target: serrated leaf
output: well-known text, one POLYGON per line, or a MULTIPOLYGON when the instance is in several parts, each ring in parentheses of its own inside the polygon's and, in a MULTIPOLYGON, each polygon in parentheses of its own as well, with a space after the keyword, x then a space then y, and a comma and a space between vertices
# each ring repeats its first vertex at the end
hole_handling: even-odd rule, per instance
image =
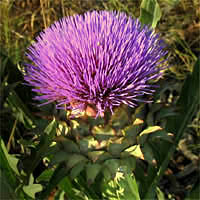
POLYGON ((123 150, 129 146, 131 141, 126 140, 122 138, 121 138, 117 140, 115 140, 112 144, 111 142, 108 146, 108 152, 109 152, 113 155, 119 155, 123 150))
POLYGON ((116 173, 118 170, 120 166, 120 161, 117 159, 108 159, 110 160, 106 160, 104 163, 105 166, 110 170, 112 177, 113 179, 114 177, 116 174, 116 173))
POLYGON ((69 160, 71 155, 67 153, 64 151, 58 151, 60 152, 56 152, 53 157, 50 163, 51 167, 52 166, 56 164, 61 163, 61 162, 69 160))
POLYGON ((131 173, 135 168, 136 166, 136 158, 132 156, 127 157, 122 159, 120 159, 120 166, 125 167, 125 172, 131 173))
POLYGON ((80 173, 85 167, 86 166, 86 162, 82 162, 84 161, 80 162, 71 169, 70 173, 70 177, 72 180, 77 177, 80 173))
POLYGON ((88 184, 89 184, 93 183, 96 177, 100 171, 102 167, 102 165, 98 164, 94 163, 96 164, 89 163, 88 165, 87 163, 86 170, 86 175, 88 184))
POLYGON ((50 180, 47 186, 43 192, 42 192, 38 198, 39 199, 46 199, 47 197, 50 193, 57 185, 68 173, 69 172, 67 168, 61 164, 59 164, 53 173, 53 175, 52 175, 50 180))
POLYGON ((55 140, 63 151, 66 151, 68 153, 79 153, 80 151, 77 144, 75 143, 71 140, 67 138, 62 136, 59 136, 55 138, 55 140))
POLYGON ((113 157, 110 153, 106 152, 105 152, 99 156, 97 161, 95 162, 101 163, 101 162, 112 158, 113 157))
POLYGON ((112 177, 111 171, 107 168, 109 167, 103 167, 102 172, 106 181, 110 181, 112 177))
POLYGON ((161 17, 161 11, 159 5, 156 0, 142 0, 142 2, 140 8, 140 16, 139 18, 141 23, 143 24, 147 24, 152 26, 152 28, 155 28, 157 24, 161 17))
POLYGON ((138 124, 134 124, 129 126, 124 129, 125 137, 129 137, 133 142, 136 142, 136 138, 138 134, 142 131, 143 125, 142 123, 138 124))
POLYGON ((85 156, 78 154, 71 154, 71 155, 68 160, 67 163, 67 168, 70 169, 80 162, 87 161, 87 158, 85 156))
MULTIPOLYGON (((82 200, 79 198, 77 198, 76 192, 73 190, 75 189, 72 183, 68 177, 64 177, 59 183, 58 186, 60 191, 64 191, 68 198, 70 199, 77 200, 82 200)), ((60 200, 59 198, 58 200, 60 200)))
POLYGON ((78 144, 79 142, 80 151, 83 152, 88 152, 90 150, 94 149, 98 149, 99 146, 99 149, 101 145, 100 144, 97 140, 93 139, 95 138, 91 136, 87 136, 89 137, 86 137, 80 140, 79 140, 78 144))

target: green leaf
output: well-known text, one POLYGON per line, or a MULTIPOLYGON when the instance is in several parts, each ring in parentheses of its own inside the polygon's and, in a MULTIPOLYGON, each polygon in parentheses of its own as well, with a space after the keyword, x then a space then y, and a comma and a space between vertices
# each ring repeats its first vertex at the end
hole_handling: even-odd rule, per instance
MULTIPOLYGON (((8 178, 4 175, 7 173, 3 173, 1 169, 0 170, 0 187, 1 185, 0 191, 1 189, 0 195, 0 199, 3 199, 1 200, 6 199, 13 200, 17 199, 17 194, 16 196, 15 190, 12 185, 13 183, 11 184, 9 180, 11 178, 8 178)), ((2 160, 1 161, 2 163, 2 160)))
POLYGON ((137 135, 140 133, 143 127, 143 126, 142 122, 141 124, 136 124, 138 125, 134 124, 129 126, 124 129, 125 136, 131 138, 134 143, 136 140, 137 135))
POLYGON ((150 145, 147 143, 145 143, 142 149, 143 155, 144 155, 144 159, 150 163, 151 164, 156 164, 156 160, 155 160, 153 152, 150 145))
POLYGON ((138 185, 137 185, 135 177, 128 173, 124 173, 124 178, 121 178, 118 184, 122 189, 123 187, 123 191, 124 189, 123 195, 120 195, 121 198, 119 199, 129 199, 140 200, 139 190, 138 189, 138 185))
POLYGON ((89 163, 88 165, 87 163, 86 170, 86 175, 88 184, 89 184, 93 183, 96 177, 100 171, 102 167, 102 165, 98 164, 89 163))
POLYGON ((159 188, 158 186, 157 188, 157 196, 158 200, 165 200, 165 198, 164 194, 159 188))
POLYGON ((18 116, 20 121, 24 123, 25 125, 24 120, 28 120, 27 121, 29 125, 29 128, 33 126, 32 125, 35 119, 34 118, 27 106, 21 99, 17 93, 13 90, 8 97, 8 101, 10 105, 11 104, 14 108, 15 107, 18 112, 17 113, 18 116))
POLYGON ((87 158, 85 156, 78 154, 71 154, 71 155, 68 160, 67 162, 67 166, 69 170, 70 169, 80 162, 87 161, 87 158))
POLYGON ((39 176, 38 178, 37 176, 37 182, 44 181, 50 182, 49 181, 53 173, 53 170, 51 169, 47 169, 43 171, 39 176))
POLYGON ((179 112, 177 116, 169 118, 169 119, 167 123, 167 128, 169 132, 176 133, 183 133, 183 132, 187 125, 191 120, 193 116, 197 109, 196 109, 199 104, 200 94, 200 83, 199 85, 200 79, 200 59, 198 59, 194 67, 193 73, 187 77, 182 88, 180 96, 176 105, 179 109, 179 112))
POLYGON ((110 126, 102 127, 95 126, 92 131, 93 135, 94 133, 95 139, 96 137, 98 141, 107 140, 115 136, 115 132, 114 131, 110 126))
POLYGON ((49 125, 45 128, 44 132, 48 135, 51 136, 51 138, 48 139, 52 139, 52 138, 52 134, 54 136, 55 135, 55 131, 57 124, 55 118, 54 118, 50 124, 49 122, 49 125))
POLYGON ((36 154, 31 156, 30 157, 27 161, 26 159, 26 163, 23 163, 26 165, 27 173, 28 174, 30 175, 37 166, 41 160, 47 152, 50 145, 51 144, 56 133, 57 121, 56 123, 55 119, 45 128, 44 133, 46 133, 42 135, 40 142, 36 148, 36 154))
POLYGON ((159 130, 161 130, 163 129, 159 126, 150 126, 147 128, 143 131, 142 131, 140 135, 147 134, 155 132, 159 130))
POLYGON ((46 198, 50 193, 58 184, 68 173, 69 172, 67 168, 61 164, 55 169, 55 170, 47 186, 40 195, 38 199, 46 199, 46 198))
POLYGON ((125 178, 128 183, 128 185, 131 191, 134 198, 134 199, 139 200, 140 200, 140 198, 138 188, 135 177, 133 177, 128 174, 127 175, 126 173, 125 178))
POLYGON ((114 178, 116 174, 116 173, 118 170, 120 166, 120 161, 117 159, 108 159, 110 160, 106 160, 104 163, 105 167, 106 167, 110 170, 112 178, 114 178))
POLYGON ((110 122, 112 126, 113 127, 117 129, 124 127, 128 122, 129 121, 129 117, 127 112, 126 111, 124 107, 118 107, 115 111, 111 118, 110 122))
POLYGON ((132 146, 124 151, 127 152, 131 155, 139 158, 144 160, 144 156, 141 150, 141 149, 140 145, 136 145, 132 146))
POLYGON ((140 15, 139 19, 142 24, 147 24, 152 26, 152 28, 155 28, 157 24, 161 17, 161 12, 158 2, 157 4, 157 0, 142 0, 142 2, 140 8, 140 15))
POLYGON ((35 194, 38 192, 42 191, 42 185, 40 184, 31 184, 27 186, 23 186, 23 191, 29 196, 34 199, 35 199, 35 194))
POLYGON ((94 162, 96 162, 103 153, 104 155, 104 151, 91 151, 93 152, 88 152, 88 157, 94 162))
POLYGON ((164 140, 172 143, 173 141, 173 137, 175 136, 171 133, 168 133, 164 130, 159 130, 155 132, 150 134, 148 139, 153 141, 156 140, 164 140))
POLYGON ((74 186, 68 177, 64 177, 60 182, 58 185, 59 189, 65 192, 67 196, 67 198, 75 200, 79 200, 82 198, 78 198, 75 191, 74 192, 75 187, 74 186))
POLYGON ((135 169, 136 165, 136 158, 132 156, 127 157, 122 159, 120 159, 120 167, 121 165, 124 169, 124 166, 126 170, 124 171, 128 171, 126 172, 130 173, 135 169))
POLYGON ((82 174, 78 174, 80 175, 76 178, 76 185, 74 184, 76 187, 73 189, 75 192, 75 188, 78 188, 78 193, 77 195, 79 197, 82 197, 83 200, 88 199, 100 199, 100 197, 101 196, 97 195, 97 191, 98 191, 100 187, 100 183, 97 183, 97 187, 94 187, 94 185, 88 185, 86 180, 85 175, 83 178, 82 174), (83 191, 82 194, 80 193, 80 191, 83 191), (82 195, 78 195, 79 194, 81 194, 82 195))
POLYGON ((111 171, 107 168, 109 167, 103 167, 102 171, 105 179, 106 181, 110 181, 112 177, 111 171))
POLYGON ((6 148, 2 139, 0 137, 0 160, 3 166, 4 165, 6 169, 8 167, 14 171, 10 173, 16 172, 14 173, 19 176, 19 172, 17 167, 18 159, 8 153, 6 148))
POLYGON ((130 146, 130 143, 131 141, 121 138, 117 140, 116 140, 112 143, 109 144, 108 149, 108 153, 109 151, 112 155, 116 155, 116 156, 118 155, 125 149, 129 146, 130 146))
POLYGON ((174 107, 170 107, 172 106, 168 107, 164 107, 160 109, 160 110, 156 115, 156 119, 160 120, 170 116, 177 116, 176 108, 174 107))
POLYGON ((55 138, 55 141, 59 144, 60 148, 69 153, 79 153, 80 151, 77 144, 76 144, 71 140, 62 136, 59 136, 55 138))
POLYGON ((151 179, 149 180, 148 180, 150 184, 148 188, 148 191, 144 191, 144 199, 150 199, 154 198, 154 192, 156 188, 156 187, 165 171, 179 141, 184 133, 185 130, 188 125, 191 121, 192 118, 194 114, 197 110, 197 106, 199 105, 200 93, 200 83, 199 85, 200 77, 200 59, 198 59, 194 67, 193 73, 187 77, 182 88, 181 93, 176 105, 179 109, 179 115, 175 116, 172 116, 168 118, 166 128, 169 132, 175 133, 174 143, 172 145, 168 142, 163 142, 162 147, 160 151, 162 155, 161 165, 157 172, 154 173, 154 176, 148 177, 151 179), (165 150, 168 149, 168 151, 165 150))
POLYGON ((103 163, 101 162, 112 158, 113 157, 110 153, 106 152, 102 153, 104 154, 99 155, 99 156, 96 162, 101 163, 103 163))
POLYGON ((86 162, 81 162, 79 163, 72 168, 70 172, 70 177, 72 180, 77 177, 80 173, 85 167, 86 166, 86 162))
POLYGON ((161 130, 163 129, 159 126, 149 126, 149 127, 145 129, 145 130, 141 132, 138 138, 138 142, 141 146, 142 145, 144 144, 151 133, 154 134, 154 132, 161 130))
POLYGON ((85 153, 92 149, 96 149, 99 145, 99 142, 98 141, 93 138, 95 137, 89 136, 84 138, 80 140, 79 141, 79 147, 81 152, 85 152, 85 153))
POLYGON ((51 167, 52 166, 56 164, 61 163, 61 162, 69 160, 69 158, 71 155, 70 154, 65 152, 66 151, 58 151, 60 152, 56 152, 53 157, 50 163, 51 167))

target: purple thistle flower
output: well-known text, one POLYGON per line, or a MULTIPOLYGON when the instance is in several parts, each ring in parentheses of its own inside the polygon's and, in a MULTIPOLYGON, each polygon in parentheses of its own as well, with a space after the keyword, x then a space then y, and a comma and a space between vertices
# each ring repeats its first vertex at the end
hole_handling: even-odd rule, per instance
POLYGON ((30 47, 27 56, 35 65, 27 64, 25 79, 31 85, 35 87, 34 91, 40 94, 34 98, 38 100, 47 100, 47 103, 57 101, 57 108, 64 108, 85 110, 89 104, 94 107, 98 115, 102 115, 107 110, 113 112, 113 108, 125 104, 134 107, 141 101, 146 101, 142 97, 144 94, 153 95, 155 85, 150 84, 149 81, 157 78, 161 76, 164 65, 163 57, 166 53, 164 43, 159 39, 159 35, 154 33, 148 26, 142 26, 140 22, 136 19, 129 17, 124 13, 106 11, 92 12, 88 12, 83 15, 77 15, 63 18, 46 29, 36 38, 37 41, 30 47))

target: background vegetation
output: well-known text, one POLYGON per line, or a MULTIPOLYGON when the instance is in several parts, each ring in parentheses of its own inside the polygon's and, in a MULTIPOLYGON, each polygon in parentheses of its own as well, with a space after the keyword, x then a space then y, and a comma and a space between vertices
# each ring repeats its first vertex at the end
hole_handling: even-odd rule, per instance
MULTIPOLYGON (((0 34, 0 74, 1 78, 0 95, 0 130, 1 134, 0 143, 0 187, 1 199, 110 199, 174 199, 178 200, 185 199, 199 199, 200 181, 199 167, 200 161, 200 141, 199 78, 200 22, 200 4, 198 0, 168 0, 158 1, 160 9, 158 13, 152 12, 154 22, 158 19, 156 30, 166 42, 168 46, 168 61, 171 66, 169 70, 165 72, 163 79, 159 81, 160 87, 155 96, 155 103, 147 105, 138 111, 129 110, 124 114, 118 115, 110 119, 112 125, 132 134, 138 134, 137 141, 138 149, 142 146, 141 151, 133 153, 136 159, 126 162, 125 166, 131 165, 126 169, 118 169, 117 174, 109 173, 115 171, 113 167, 109 172, 104 172, 105 178, 102 178, 96 171, 91 177, 87 174, 87 169, 82 171, 80 167, 72 172, 64 167, 63 153, 58 154, 55 143, 63 145, 62 132, 58 138, 58 130, 64 132, 76 123, 80 124, 80 129, 72 129, 76 131, 84 130, 88 128, 84 121, 68 122, 64 112, 55 110, 54 104, 38 108, 32 99, 34 95, 29 87, 23 84, 24 63, 28 62, 25 53, 28 46, 32 43, 39 32, 60 18, 78 13, 81 14, 89 10, 119 10, 125 12, 133 17, 139 17, 145 24, 144 11, 140 0, 135 0, 39 0, 1 0, 0 5, 0 34), (130 127, 128 123, 127 112, 133 117, 142 120, 146 124, 141 128, 136 122, 136 126, 130 127), (158 132, 157 126, 165 128, 166 132, 158 132), (111 179, 105 179, 111 175, 111 179), (162 140, 159 144, 157 139, 162 140), (162 14, 159 20, 159 13, 162 14)), ((95 126, 102 121, 95 122, 91 120, 90 125, 95 126)), ((115 166, 117 162, 113 161, 107 166, 115 166)))

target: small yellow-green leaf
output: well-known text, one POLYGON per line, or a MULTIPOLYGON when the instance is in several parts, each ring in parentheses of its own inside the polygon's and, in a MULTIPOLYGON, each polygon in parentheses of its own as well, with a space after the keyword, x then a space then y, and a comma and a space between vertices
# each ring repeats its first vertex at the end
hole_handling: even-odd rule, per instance
POLYGON ((32 185, 24 186, 23 187, 23 191, 29 196, 34 199, 35 199, 35 194, 38 192, 42 191, 42 185, 40 184, 30 184, 32 185))
POLYGON ((91 151, 93 152, 88 152, 88 157, 94 162, 96 162, 100 156, 105 152, 103 151, 91 151))
POLYGON ((143 131, 142 131, 140 135, 147 134, 158 131, 158 130, 162 130, 163 129, 159 126, 151 126, 149 127, 143 131))
POLYGON ((41 173, 39 177, 37 177, 37 182, 44 181, 49 181, 53 173, 53 170, 51 169, 47 169, 45 170, 41 173))
POLYGON ((141 150, 140 145, 135 145, 131 147, 127 149, 126 148, 126 152, 131 153, 129 154, 139 158, 144 160, 144 156, 141 150))
POLYGON ((92 131, 92 132, 99 141, 104 140, 108 140, 108 139, 113 137, 114 135, 115 137, 115 133, 113 129, 109 126, 104 127, 96 126, 95 126, 92 131))

